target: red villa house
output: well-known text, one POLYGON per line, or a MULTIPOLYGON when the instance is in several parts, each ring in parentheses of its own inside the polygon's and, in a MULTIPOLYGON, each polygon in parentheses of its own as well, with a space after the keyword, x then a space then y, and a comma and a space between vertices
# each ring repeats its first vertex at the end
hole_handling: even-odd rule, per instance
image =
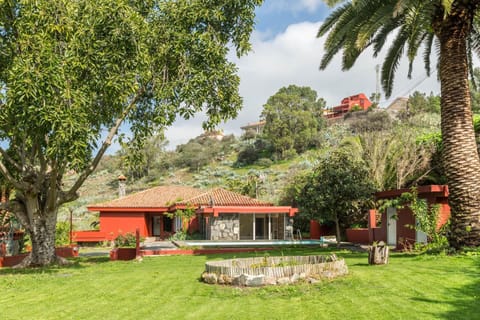
POLYGON ((356 107, 360 110, 367 110, 372 104, 366 95, 360 92, 359 94, 343 98, 340 105, 333 107, 330 112, 326 113, 326 117, 331 120, 341 119, 346 114, 356 107))
POLYGON ((182 228, 182 217, 174 215, 177 210, 194 209, 197 216, 189 220, 189 232, 199 231, 205 240, 233 240, 286 239, 289 235, 287 231, 291 230, 292 219, 299 209, 286 206, 278 206, 219 188, 209 191, 183 186, 160 186, 104 203, 90 206, 88 210, 100 212, 100 231, 78 231, 74 233, 74 239, 78 242, 96 242, 113 239, 120 234, 134 232, 138 228, 142 237, 154 237, 158 239, 165 239, 182 228))

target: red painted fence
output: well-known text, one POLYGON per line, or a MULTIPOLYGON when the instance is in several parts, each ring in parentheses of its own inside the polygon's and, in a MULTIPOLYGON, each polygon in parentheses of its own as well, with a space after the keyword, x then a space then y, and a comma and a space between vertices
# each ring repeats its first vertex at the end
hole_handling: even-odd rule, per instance
MULTIPOLYGON (((25 254, 21 254, 13 256, 8 256, 0 257, 0 268, 3 267, 11 267, 16 265, 20 263, 28 254, 29 253, 23 253, 25 254)), ((68 247, 59 247, 55 249, 56 251, 56 255, 61 257, 68 258, 77 257, 78 255, 78 247, 74 246, 68 247)))

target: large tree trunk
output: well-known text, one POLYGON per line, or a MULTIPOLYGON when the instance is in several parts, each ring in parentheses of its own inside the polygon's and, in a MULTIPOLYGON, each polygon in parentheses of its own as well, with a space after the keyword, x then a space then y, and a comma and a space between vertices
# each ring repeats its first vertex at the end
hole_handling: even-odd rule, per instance
POLYGON ((480 246, 480 162, 475 139, 472 118, 468 78, 468 65, 466 41, 471 25, 473 12, 457 3, 452 9, 451 14, 437 24, 435 30, 441 44, 440 65, 441 95, 441 124, 443 144, 443 162, 450 192, 449 200, 452 216, 451 235, 450 240, 452 245, 456 247, 467 246, 480 246))
POLYGON ((63 262, 64 260, 57 257, 55 251, 55 240, 56 224, 58 208, 55 206, 49 210, 47 210, 47 205, 42 208, 41 203, 36 196, 30 195, 26 197, 22 197, 23 209, 21 212, 16 212, 30 237, 32 248, 31 253, 16 267, 44 266, 56 263, 63 262))

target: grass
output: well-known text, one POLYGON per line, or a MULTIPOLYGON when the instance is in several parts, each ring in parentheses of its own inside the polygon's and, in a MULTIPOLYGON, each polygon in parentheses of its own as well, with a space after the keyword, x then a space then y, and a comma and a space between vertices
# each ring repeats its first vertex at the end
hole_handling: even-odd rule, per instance
MULTIPOLYGON (((392 254, 388 266, 368 266, 366 254, 338 250, 337 255, 346 259, 350 272, 348 276, 332 281, 324 281, 313 285, 303 284, 257 288, 243 288, 207 285, 199 281, 206 260, 232 258, 234 255, 147 257, 141 262, 109 262, 106 257, 77 259, 71 266, 24 270, 0 269, 0 318, 5 319, 239 319, 476 319, 480 313, 480 257, 476 255, 468 256, 440 256, 392 254)), ((317 249, 292 248, 273 252, 268 255, 301 255, 322 253, 317 249)), ((256 254, 236 254, 235 257, 248 257, 256 254)))

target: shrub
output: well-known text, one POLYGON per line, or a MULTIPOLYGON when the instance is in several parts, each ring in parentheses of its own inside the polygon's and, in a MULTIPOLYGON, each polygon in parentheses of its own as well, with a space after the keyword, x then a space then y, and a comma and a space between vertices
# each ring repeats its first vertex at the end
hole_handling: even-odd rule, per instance
POLYGON ((57 246, 68 245, 70 242, 70 226, 69 222, 63 221, 59 221, 56 226, 55 243, 57 246))
MULTIPOLYGON (((114 240, 114 247, 136 247, 136 237, 134 233, 127 233, 125 234, 119 234, 114 240)), ((140 242, 142 242, 144 238, 140 238, 140 242)))
POLYGON ((273 163, 274 162, 270 159, 266 158, 262 158, 258 159, 255 163, 257 165, 263 167, 270 167, 273 163))

